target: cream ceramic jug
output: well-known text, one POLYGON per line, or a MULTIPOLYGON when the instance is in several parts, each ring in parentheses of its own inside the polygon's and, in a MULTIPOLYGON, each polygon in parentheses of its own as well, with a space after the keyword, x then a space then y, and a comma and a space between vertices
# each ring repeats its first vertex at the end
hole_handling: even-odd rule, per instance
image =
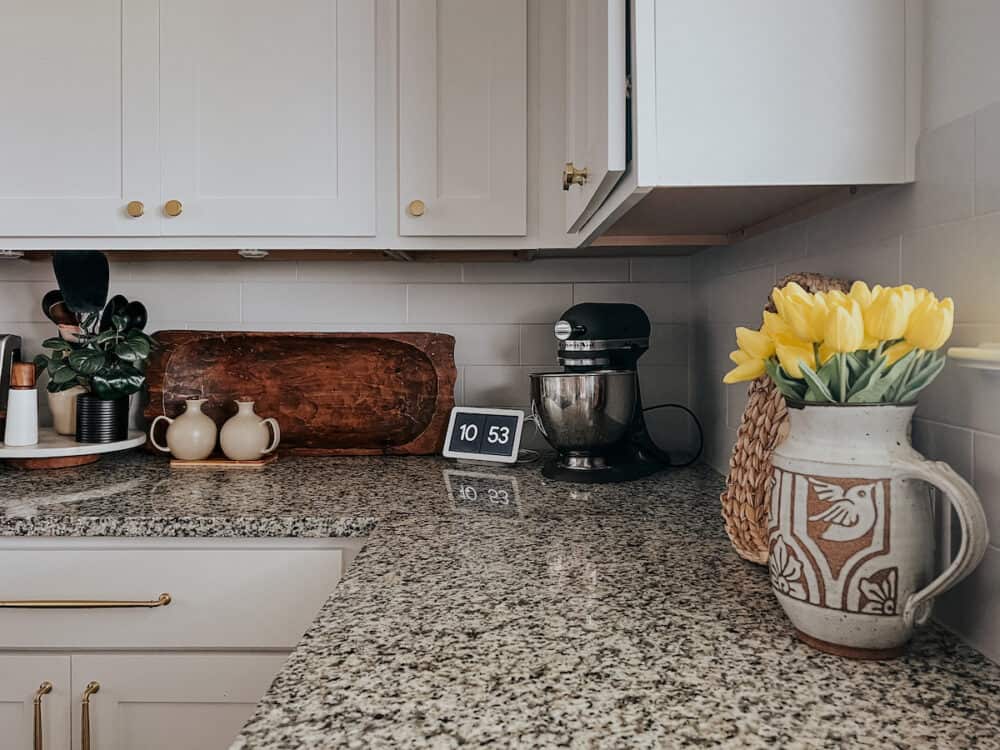
POLYGON ((984 511, 973 488, 946 464, 926 460, 910 445, 910 425, 915 407, 894 405, 798 405, 789 403, 790 432, 773 454, 774 477, 769 514, 769 569, 773 591, 803 641, 823 651, 858 658, 890 658, 899 654, 915 628, 928 619, 934 598, 957 584, 977 566, 985 552, 989 537, 984 511), (963 537, 954 560, 940 575, 934 577, 935 541, 932 499, 929 485, 939 488, 958 516, 963 537))
POLYGON ((223 453, 230 459, 236 461, 247 461, 260 459, 264 455, 272 452, 277 448, 280 441, 280 428, 275 418, 262 419, 254 412, 254 401, 236 401, 238 412, 224 424, 220 434, 220 442, 223 453), (269 434, 268 424, 273 435, 269 434))
POLYGON ((210 456, 215 447, 218 429, 213 419, 202 412, 202 405, 208 400, 204 399, 191 399, 186 401, 185 412, 175 419, 161 415, 156 417, 150 427, 149 434, 150 441, 159 451, 171 453, 177 460, 202 460, 210 456), (155 430, 161 419, 169 424, 166 433, 166 447, 156 441, 155 430))

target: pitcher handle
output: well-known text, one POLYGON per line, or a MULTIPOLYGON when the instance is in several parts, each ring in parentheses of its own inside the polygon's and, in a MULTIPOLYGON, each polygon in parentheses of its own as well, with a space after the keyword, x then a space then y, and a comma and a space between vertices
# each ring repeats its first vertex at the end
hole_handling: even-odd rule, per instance
POLYGON ((149 430, 149 439, 153 446, 162 452, 169 453, 170 451, 168 447, 159 444, 156 440, 154 435, 157 424, 160 420, 164 420, 168 422, 168 425, 173 423, 174 420, 164 415, 158 415, 151 424, 149 430))
POLYGON ((906 625, 923 624, 929 616, 931 609, 928 605, 933 598, 949 590, 974 570, 984 556, 989 540, 987 520, 979 498, 974 489, 946 463, 931 461, 903 461, 895 463, 899 479, 916 479, 921 480, 941 490, 959 519, 961 531, 961 541, 957 556, 941 574, 922 589, 911 594, 903 605, 902 616, 906 625))
POLYGON ((275 418, 270 417, 261 421, 265 424, 270 425, 273 433, 273 438, 270 445, 263 451, 263 454, 267 454, 276 450, 280 442, 281 436, 279 424, 275 418))

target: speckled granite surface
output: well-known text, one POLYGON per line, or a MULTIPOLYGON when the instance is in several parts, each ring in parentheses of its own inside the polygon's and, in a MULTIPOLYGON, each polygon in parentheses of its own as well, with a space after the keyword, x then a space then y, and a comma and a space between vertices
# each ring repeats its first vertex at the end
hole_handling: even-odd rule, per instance
POLYGON ((436 459, 285 459, 261 472, 170 472, 163 461, 135 455, 51 474, 0 471, 0 535, 225 536, 370 535, 368 542, 258 706, 233 748, 432 747, 807 747, 1000 748, 1000 670, 935 625, 920 631, 904 659, 883 663, 852 662, 818 653, 795 641, 768 588, 765 570, 739 560, 729 547, 718 512, 719 475, 700 467, 613 487, 582 487, 543 481, 535 467, 473 469, 436 459))

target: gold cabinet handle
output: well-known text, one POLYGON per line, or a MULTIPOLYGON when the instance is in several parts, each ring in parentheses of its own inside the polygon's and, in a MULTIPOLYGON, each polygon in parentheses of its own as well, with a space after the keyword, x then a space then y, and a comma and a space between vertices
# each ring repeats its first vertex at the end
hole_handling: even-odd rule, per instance
POLYGON ((34 715, 34 740, 33 744, 34 750, 44 750, 43 746, 42 711, 42 697, 52 691, 53 687, 52 683, 48 681, 44 681, 40 685, 34 695, 33 701, 34 715))
POLYGON ((568 191, 572 185, 584 185, 588 179, 589 173, 587 168, 577 169, 572 162, 566 162, 563 173, 563 190, 568 191))
POLYGON ((156 600, 146 601, 111 600, 10 600, 6 601, 0 600, 0 608, 45 609, 129 608, 152 608, 166 606, 170 604, 172 600, 170 593, 162 593, 156 600))
POLYGON ((90 741, 90 697, 99 691, 101 685, 96 681, 91 681, 86 686, 82 696, 81 705, 81 750, 90 750, 91 746, 90 741))
POLYGON ((183 208, 182 203, 178 200, 168 200, 164 205, 164 211, 167 216, 174 217, 179 216, 182 212, 183 208))
POLYGON ((144 204, 140 201, 130 201, 126 207, 126 211, 129 217, 134 218, 140 218, 144 213, 144 204))
POLYGON ((407 213, 414 218, 424 215, 426 208, 425 203, 421 200, 417 199, 410 202, 407 207, 407 213))

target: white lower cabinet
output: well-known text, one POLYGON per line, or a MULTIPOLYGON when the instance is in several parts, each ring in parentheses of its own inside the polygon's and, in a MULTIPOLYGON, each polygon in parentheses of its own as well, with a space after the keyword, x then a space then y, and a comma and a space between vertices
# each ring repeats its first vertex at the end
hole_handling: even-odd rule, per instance
POLYGON ((70 707, 72 703, 71 658, 66 655, 0 654, 0 746, 7 750, 70 750, 70 707))
POLYGON ((5 750, 148 750, 226 750, 365 541, 352 539, 0 539, 0 749, 5 750), (36 703, 36 694, 43 682, 52 686, 36 703), (36 709, 40 718, 40 742, 35 719, 36 709))
POLYGON ((74 701, 72 716, 72 749, 86 749, 81 697, 94 683, 99 687, 89 698, 89 741, 91 750, 223 750, 230 745, 288 656, 284 653, 206 654, 139 653, 135 654, 74 654, 72 658, 72 693, 74 701))

